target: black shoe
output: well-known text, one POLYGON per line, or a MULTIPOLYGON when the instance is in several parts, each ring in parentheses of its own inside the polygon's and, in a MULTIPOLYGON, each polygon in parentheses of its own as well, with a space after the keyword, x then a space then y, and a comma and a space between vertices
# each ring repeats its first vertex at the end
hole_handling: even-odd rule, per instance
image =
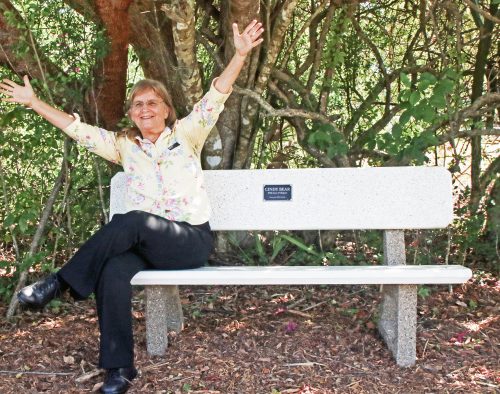
POLYGON ((20 304, 32 308, 42 308, 49 302, 56 297, 59 296, 64 289, 56 274, 55 273, 26 287, 19 291, 17 295, 20 304))
POLYGON ((107 370, 106 377, 103 385, 100 389, 101 392, 105 394, 119 394, 124 393, 129 389, 130 383, 137 375, 137 371, 133 366, 128 368, 115 368, 107 370))

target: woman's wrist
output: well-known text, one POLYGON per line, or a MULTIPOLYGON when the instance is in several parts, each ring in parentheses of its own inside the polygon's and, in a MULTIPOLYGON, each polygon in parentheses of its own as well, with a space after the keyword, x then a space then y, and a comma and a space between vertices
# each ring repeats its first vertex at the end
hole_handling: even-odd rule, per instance
POLYGON ((33 96, 29 103, 25 104, 25 106, 30 108, 32 109, 36 109, 33 107, 36 107, 40 102, 40 101, 37 96, 33 96))
POLYGON ((247 54, 243 55, 241 54, 237 51, 235 51, 234 58, 243 62, 246 60, 247 54))

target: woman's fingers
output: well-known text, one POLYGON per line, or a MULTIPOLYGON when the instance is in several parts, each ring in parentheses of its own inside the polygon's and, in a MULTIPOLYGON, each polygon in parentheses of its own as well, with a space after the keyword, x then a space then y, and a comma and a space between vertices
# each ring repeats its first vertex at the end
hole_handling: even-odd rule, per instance
POLYGON ((261 28, 262 27, 262 23, 256 23, 248 32, 248 33, 250 36, 254 36, 261 28))
MULTIPOLYGON (((246 35, 247 35, 253 40, 254 40, 260 36, 264 30, 264 28, 262 28, 262 23, 258 22, 255 19, 251 22, 250 22, 243 32, 242 31, 241 36, 246 35)), ((233 23, 233 32, 235 36, 240 36, 240 32, 237 23, 233 23)))
POLYGON ((251 21, 249 25, 245 28, 242 34, 246 34, 257 24, 257 20, 252 20, 254 21, 251 21))
POLYGON ((251 35, 252 39, 256 39, 263 33, 264 29, 262 28, 259 29, 252 34, 251 35))
POLYGON ((4 91, 8 92, 12 92, 14 89, 14 88, 6 84, 2 83, 0 83, 0 88, 4 91))
POLYGON ((27 75, 23 76, 24 86, 16 83, 9 79, 4 79, 0 84, 0 93, 6 96, 2 101, 17 103, 26 104, 30 103, 34 95, 33 89, 30 83, 27 75))
POLYGON ((238 36, 240 35, 239 30, 237 23, 233 23, 232 25, 234 36, 238 36))
POLYGON ((12 88, 14 88, 18 86, 19 86, 19 85, 12 81, 8 79, 3 79, 4 84, 8 85, 12 88))
POLYGON ((254 39, 256 37, 261 34, 261 29, 263 32, 262 23, 256 23, 256 21, 253 21, 245 30, 242 34, 246 34, 250 36, 250 38, 254 39))
POLYGON ((262 39, 259 39, 253 42, 252 44, 252 48, 256 47, 257 46, 265 40, 261 38, 262 39))
POLYGON ((28 75, 24 75, 23 80, 25 84, 25 86, 27 86, 31 87, 31 86, 28 75))

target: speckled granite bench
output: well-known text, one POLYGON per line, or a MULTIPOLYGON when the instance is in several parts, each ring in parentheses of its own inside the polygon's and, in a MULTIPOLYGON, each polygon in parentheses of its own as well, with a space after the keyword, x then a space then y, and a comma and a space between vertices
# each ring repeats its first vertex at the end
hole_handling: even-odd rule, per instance
MULTIPOLYGON (((319 266, 207 267, 191 270, 159 271, 141 271, 131 280, 132 285, 145 285, 146 297, 147 348, 151 355, 161 355, 165 353, 168 343, 167 331, 182 331, 183 315, 178 290, 178 285, 316 285, 320 284, 341 285, 364 284, 383 285, 383 298, 378 328, 388 347, 392 352, 399 366, 413 366, 416 359, 417 285, 463 283, 473 275, 470 269, 456 265, 406 266, 404 236, 404 229, 426 229, 445 228, 452 220, 452 199, 451 176, 445 169, 436 167, 395 167, 391 168, 364 168, 269 170, 224 170, 203 172, 213 211, 211 226, 213 230, 339 230, 376 229, 384 231, 384 266, 319 266)), ((124 213, 122 194, 126 192, 126 175, 120 172, 111 181, 111 213, 124 213)))

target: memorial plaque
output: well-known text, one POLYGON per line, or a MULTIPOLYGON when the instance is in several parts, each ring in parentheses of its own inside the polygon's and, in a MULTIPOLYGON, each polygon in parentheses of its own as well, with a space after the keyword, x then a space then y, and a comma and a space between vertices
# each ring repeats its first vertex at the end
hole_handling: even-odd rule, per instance
POLYGON ((288 184, 289 185, 264 185, 263 192, 264 190, 264 201, 288 201, 292 200, 292 186, 288 184))

